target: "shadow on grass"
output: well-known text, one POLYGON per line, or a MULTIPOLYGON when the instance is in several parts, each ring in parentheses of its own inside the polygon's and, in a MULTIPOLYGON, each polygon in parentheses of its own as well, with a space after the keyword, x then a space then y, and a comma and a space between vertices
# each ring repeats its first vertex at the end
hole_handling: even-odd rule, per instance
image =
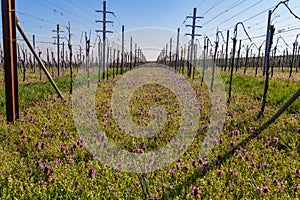
POLYGON ((173 199, 180 195, 180 193, 182 190, 182 188, 187 188, 191 186, 195 183, 198 178, 203 178, 210 171, 218 169, 220 166, 228 160, 232 158, 236 151, 237 151, 241 148, 245 148, 246 145, 254 139, 260 134, 262 130, 260 130, 250 135, 230 150, 226 152, 222 155, 217 158, 219 159, 216 159, 210 162, 207 166, 203 166, 199 168, 197 172, 186 178, 186 181, 176 186, 171 190, 169 191, 169 195, 170 199, 173 199))

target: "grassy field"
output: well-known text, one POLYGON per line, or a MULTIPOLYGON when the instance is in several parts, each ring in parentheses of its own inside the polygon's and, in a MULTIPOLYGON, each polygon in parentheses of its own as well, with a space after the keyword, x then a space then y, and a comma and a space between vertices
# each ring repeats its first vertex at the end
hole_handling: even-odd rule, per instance
MULTIPOLYGON (((14 124, 7 124, 5 120, 4 95, 3 81, 1 82, 0 101, 1 106, 0 127, 0 199, 142 199, 296 199, 300 197, 300 118, 299 114, 300 98, 277 121, 255 138, 246 143, 244 141, 249 137, 300 87, 297 80, 298 74, 294 74, 295 79, 279 78, 283 75, 277 75, 271 80, 267 106, 264 118, 257 120, 256 117, 260 110, 264 81, 262 77, 255 78, 249 70, 248 75, 234 74, 231 104, 227 104, 226 113, 226 120, 213 149, 203 158, 199 156, 210 120, 210 102, 208 89, 206 85, 201 85, 201 76, 197 73, 194 81, 188 80, 196 92, 201 109, 197 135, 191 144, 182 156, 165 168, 141 175, 130 172, 125 172, 114 169, 97 160, 95 155, 91 154, 85 146, 85 141, 78 135, 73 121, 72 98, 69 94, 69 76, 55 78, 58 87, 64 92, 65 100, 59 99, 47 81, 30 81, 20 85, 20 99, 21 115, 19 120, 14 124), (237 146, 241 146, 236 150, 231 150, 237 146)), ((95 104, 97 119, 101 128, 106 131, 106 136, 123 149, 130 151, 146 152, 165 146, 175 134, 181 117, 176 96, 167 88, 153 84, 145 85, 132 94, 130 101, 130 112, 132 116, 132 120, 138 124, 147 125, 150 121, 149 111, 151 107, 157 104, 163 105, 168 114, 167 122, 164 128, 154 136, 143 140, 130 136, 118 127, 112 112, 110 102, 114 88, 122 76, 118 75, 115 79, 111 78, 106 82, 101 81, 96 91, 95 104)), ((223 83, 228 90, 229 74, 222 72, 223 83)))

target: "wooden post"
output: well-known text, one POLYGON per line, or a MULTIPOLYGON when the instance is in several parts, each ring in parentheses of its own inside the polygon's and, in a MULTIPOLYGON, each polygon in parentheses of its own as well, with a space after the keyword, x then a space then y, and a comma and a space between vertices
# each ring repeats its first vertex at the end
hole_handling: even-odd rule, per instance
POLYGON ((182 67, 182 74, 184 74, 185 61, 186 57, 186 44, 184 44, 183 58, 182 67))
POLYGON ((233 71, 234 70, 235 56, 236 46, 237 40, 235 36, 233 39, 233 44, 232 57, 231 62, 230 77, 230 82, 229 89, 228 100, 228 104, 231 100, 231 95, 232 87, 233 71))
MULTIPOLYGON (((169 53, 169 66, 168 64, 169 68, 171 68, 172 64, 172 51, 171 53, 172 49, 172 38, 170 38, 170 42, 169 53)), ((168 50, 167 49, 167 51, 168 51, 168 50)))
POLYGON ((197 44, 194 44, 194 51, 193 66, 192 78, 194 81, 195 75, 196 66, 197 52, 197 44))
POLYGON ((58 76, 60 76, 60 28, 58 23, 57 25, 57 62, 58 76))
MULTIPOLYGON (((33 62, 34 73, 36 73, 36 61, 34 57, 33 62)), ((33 35, 33 45, 34 51, 36 46, 35 39, 35 35, 33 35)))
POLYGON ((249 45, 247 45, 246 50, 246 56, 245 60, 246 58, 245 63, 244 70, 244 74, 245 76, 246 72, 248 65, 249 51, 249 45))
POLYGON ((300 54, 300 47, 298 47, 297 56, 297 58, 298 66, 296 62, 296 73, 298 73, 298 68, 300 65, 299 52, 300 54))
POLYGON ((24 49, 22 50, 23 56, 23 62, 22 60, 23 68, 23 82, 25 82, 26 76, 26 55, 24 49))
POLYGON ((101 70, 101 63, 100 65, 101 61, 101 40, 99 36, 98 49, 98 82, 100 82, 101 76, 100 74, 101 70))
MULTIPOLYGON (((269 57, 270 51, 272 45, 273 39, 273 37, 275 30, 274 26, 271 25, 271 23, 268 23, 269 26, 268 27, 269 38, 267 39, 268 43, 267 41, 268 44, 266 52, 267 53, 266 56, 267 57, 266 61, 265 72, 266 78, 264 91, 263 98, 262 106, 260 112, 258 116, 258 118, 262 117, 264 114, 265 107, 267 102, 266 97, 267 99, 267 94, 269 86, 269 75, 270 61, 269 57)), ((270 22, 271 21, 271 17, 272 13, 273 12, 269 11, 268 21, 270 22)))
POLYGON ((206 69, 206 56, 207 42, 206 41, 207 39, 205 35, 204 40, 204 48, 203 55, 204 53, 203 58, 203 66, 202 71, 201 86, 203 84, 204 80, 204 73, 206 69))
POLYGON ((133 46, 132 45, 133 41, 131 36, 130 39, 130 70, 132 70, 132 66, 133 64, 132 59, 133 61, 133 54, 132 50, 133 46))
POLYGON ((19 112, 18 89, 17 63, 16 39, 16 25, 15 4, 15 0, 2 0, 2 25, 3 37, 4 55, 5 87, 6 109, 6 117, 8 122, 13 122, 19 118, 19 112))
MULTIPOLYGON (((117 57, 116 70, 118 72, 119 61, 120 57, 119 59, 120 55, 119 57, 120 53, 120 50, 118 50, 117 53, 117 57)), ((117 72, 116 75, 118 75, 117 72)))
POLYGON ((178 67, 179 59, 179 46, 180 32, 180 28, 178 28, 177 31, 177 39, 176 48, 175 63, 175 69, 174 69, 176 73, 178 67))
POLYGON ((124 56, 124 25, 122 25, 122 48, 121 52, 122 50, 121 57, 121 74, 125 73, 124 72, 124 59, 125 61, 124 56))
POLYGON ((110 48, 108 44, 107 46, 107 62, 106 66, 107 64, 106 71, 106 80, 108 80, 109 76, 108 72, 109 68, 109 63, 110 65, 109 61, 110 57, 110 48))
POLYGON ((73 73, 72 58, 73 54, 71 40, 71 33, 70 22, 68 22, 68 38, 69 36, 68 40, 69 56, 69 61, 70 77, 70 94, 72 94, 73 90, 73 73))
POLYGON ((212 73, 212 77, 211 81, 210 90, 213 91, 214 78, 215 74, 216 60, 217 52, 219 44, 219 39, 218 35, 219 31, 217 29, 216 38, 215 45, 215 49, 213 59, 212 73))
POLYGON ((237 54, 238 58, 237 56, 236 69, 236 73, 237 71, 240 66, 240 59, 241 61, 240 57, 242 45, 242 40, 240 40, 239 45, 238 56, 237 54))
POLYGON ((115 62, 116 64, 115 59, 116 53, 116 49, 114 49, 113 54, 113 63, 112 68, 113 66, 113 78, 115 78, 115 62))

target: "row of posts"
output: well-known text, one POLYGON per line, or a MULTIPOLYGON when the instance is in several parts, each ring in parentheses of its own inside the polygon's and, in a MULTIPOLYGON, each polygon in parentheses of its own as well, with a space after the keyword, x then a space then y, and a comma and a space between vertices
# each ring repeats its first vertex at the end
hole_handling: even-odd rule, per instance
MULTIPOLYGON (((200 62, 205 63, 203 57, 210 57, 214 62, 216 67, 217 67, 224 71, 228 70, 231 61, 228 59, 232 57, 233 49, 228 54, 229 44, 229 29, 227 32, 227 39, 225 40, 222 34, 223 42, 220 48, 218 36, 221 32, 217 30, 217 37, 214 46, 208 37, 204 37, 204 47, 201 48, 199 42, 194 44, 193 57, 191 60, 191 44, 178 47, 178 42, 177 42, 175 52, 172 48, 173 37, 171 38, 169 43, 167 43, 161 52, 157 60, 157 63, 164 64, 174 68, 177 71, 184 72, 184 67, 187 67, 186 72, 188 76, 190 62, 197 66, 200 62)), ((293 72, 298 72, 300 64, 300 47, 298 44, 297 39, 300 34, 298 34, 295 41, 292 46, 292 48, 286 43, 282 37, 278 37, 277 41, 271 52, 270 60, 271 62, 271 77, 273 77, 275 69, 278 71, 284 72, 288 70, 289 76, 290 78, 293 72), (286 47, 283 50, 279 51, 278 45, 281 38, 284 42, 286 47)), ((237 71, 242 68, 245 75, 249 68, 255 69, 255 76, 258 76, 258 68, 263 72, 264 54, 262 50, 265 40, 259 47, 254 43, 248 44, 246 45, 242 44, 242 40, 238 40, 238 47, 236 51, 236 57, 234 63, 234 70, 237 71)), ((194 76, 194 71, 192 67, 192 73, 194 76)), ((179 40, 178 36, 177 41, 179 40)))
MULTIPOLYGON (((113 70, 113 75, 122 74, 125 70, 129 69, 130 70, 146 62, 146 59, 142 51, 135 42, 133 46, 133 40, 131 36, 130 41, 130 52, 126 51, 122 52, 120 48, 113 47, 114 45, 110 45, 106 44, 106 56, 108 69, 113 70)), ((65 48, 65 44, 62 42, 59 54, 48 48, 47 47, 46 52, 42 52, 39 48, 36 47, 35 37, 33 34, 33 47, 39 51, 37 51, 39 56, 43 61, 48 70, 50 71, 53 77, 58 76, 64 75, 68 68, 70 61, 68 52, 65 48)), ((90 45, 87 38, 85 53, 81 46, 79 48, 79 52, 75 55, 73 55, 73 60, 72 64, 77 70, 84 66, 91 68, 102 66, 102 56, 103 43, 99 38, 97 48, 92 49, 92 53, 90 53, 90 45), (95 49, 97 52, 93 53, 95 49)), ((19 71, 22 75, 23 83, 26 79, 27 72, 36 74, 35 73, 39 72, 41 81, 42 77, 42 72, 33 55, 29 50, 19 43, 17 46, 17 64, 19 71)), ((1 54, 2 62, 3 64, 3 55, 2 50, 0 50, 1 54)), ((104 79, 105 74, 104 73, 102 78, 104 79)))

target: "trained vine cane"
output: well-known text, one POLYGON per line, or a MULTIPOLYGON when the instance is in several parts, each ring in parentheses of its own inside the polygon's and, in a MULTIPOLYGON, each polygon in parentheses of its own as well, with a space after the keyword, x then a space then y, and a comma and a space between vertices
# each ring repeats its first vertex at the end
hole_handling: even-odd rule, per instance
POLYGON ((235 55, 237 39, 237 28, 239 24, 241 24, 245 32, 248 37, 248 39, 249 39, 251 43, 252 41, 245 28, 243 23, 242 22, 238 22, 235 26, 234 32, 234 36, 232 40, 233 40, 233 50, 231 64, 230 78, 230 82, 228 98, 228 103, 230 103, 231 99, 232 83, 233 74, 234 66, 235 55))

